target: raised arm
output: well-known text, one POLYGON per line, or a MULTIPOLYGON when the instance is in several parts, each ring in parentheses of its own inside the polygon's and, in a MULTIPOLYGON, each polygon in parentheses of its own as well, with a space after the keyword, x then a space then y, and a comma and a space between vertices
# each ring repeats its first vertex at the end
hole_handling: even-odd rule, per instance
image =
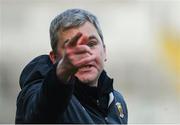
POLYGON ((88 40, 86 36, 81 33, 77 33, 74 37, 70 39, 65 42, 64 47, 63 56, 60 61, 55 64, 52 64, 49 58, 45 57, 40 57, 34 60, 27 65, 23 71, 20 80, 21 87, 22 89, 19 95, 17 100, 17 104, 16 123, 55 123, 56 120, 59 114, 61 114, 65 111, 73 93, 73 90, 76 79, 74 75, 78 70, 78 68, 82 67, 90 62, 95 59, 95 56, 91 54, 91 50, 86 44, 88 40))

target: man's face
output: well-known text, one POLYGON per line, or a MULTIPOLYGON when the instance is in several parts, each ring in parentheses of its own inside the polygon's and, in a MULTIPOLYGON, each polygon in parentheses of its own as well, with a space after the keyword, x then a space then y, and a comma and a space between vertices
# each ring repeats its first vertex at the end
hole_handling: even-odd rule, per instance
POLYGON ((78 70, 75 75, 81 82, 86 83, 90 85, 96 85, 99 77, 104 67, 104 63, 106 56, 105 46, 104 46, 100 37, 96 29, 92 23, 87 22, 82 25, 82 26, 74 28, 71 28, 65 31, 61 32, 61 37, 59 41, 61 41, 58 46, 58 54, 61 58, 61 56, 63 52, 63 42, 68 40, 75 36, 78 32, 80 32, 88 38, 87 45, 89 46, 92 53, 96 58, 88 64, 90 66, 83 67, 78 69, 78 70))

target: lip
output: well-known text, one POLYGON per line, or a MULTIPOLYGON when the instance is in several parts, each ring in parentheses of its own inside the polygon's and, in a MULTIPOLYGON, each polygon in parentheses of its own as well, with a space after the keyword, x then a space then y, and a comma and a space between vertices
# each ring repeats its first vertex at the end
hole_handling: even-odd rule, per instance
POLYGON ((87 72, 92 70, 92 68, 96 68, 95 65, 91 64, 88 64, 80 68, 79 69, 80 72, 87 72))
POLYGON ((96 66, 96 64, 97 63, 94 62, 90 63, 84 66, 90 66, 94 68, 98 68, 96 66))

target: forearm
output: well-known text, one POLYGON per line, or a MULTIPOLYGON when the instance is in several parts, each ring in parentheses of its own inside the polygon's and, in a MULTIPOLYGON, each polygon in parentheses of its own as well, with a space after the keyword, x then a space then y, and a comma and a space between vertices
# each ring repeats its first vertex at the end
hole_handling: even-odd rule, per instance
POLYGON ((27 99, 24 99, 22 105, 25 109, 24 110, 25 115, 24 116, 24 123, 53 123, 59 114, 64 112, 68 104, 73 92, 73 80, 70 80, 68 84, 63 83, 61 80, 56 77, 56 71, 54 66, 52 69, 53 70, 50 70, 44 80, 40 83, 35 84, 30 87, 29 88, 28 92, 26 92, 25 97, 27 99))

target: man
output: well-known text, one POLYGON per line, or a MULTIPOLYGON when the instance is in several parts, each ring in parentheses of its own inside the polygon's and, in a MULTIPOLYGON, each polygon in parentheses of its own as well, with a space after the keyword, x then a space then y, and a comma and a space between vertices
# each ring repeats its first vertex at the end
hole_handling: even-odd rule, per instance
POLYGON ((22 72, 20 79, 21 92, 19 94, 17 100, 16 123, 67 123, 106 124, 110 123, 123 124, 127 124, 128 117, 126 104, 121 94, 113 89, 113 80, 109 78, 104 70, 104 63, 106 60, 106 50, 101 29, 99 23, 94 15, 87 11, 79 9, 69 9, 56 17, 51 23, 50 30, 50 34, 52 50, 49 55, 43 55, 36 58, 27 65, 22 72))

